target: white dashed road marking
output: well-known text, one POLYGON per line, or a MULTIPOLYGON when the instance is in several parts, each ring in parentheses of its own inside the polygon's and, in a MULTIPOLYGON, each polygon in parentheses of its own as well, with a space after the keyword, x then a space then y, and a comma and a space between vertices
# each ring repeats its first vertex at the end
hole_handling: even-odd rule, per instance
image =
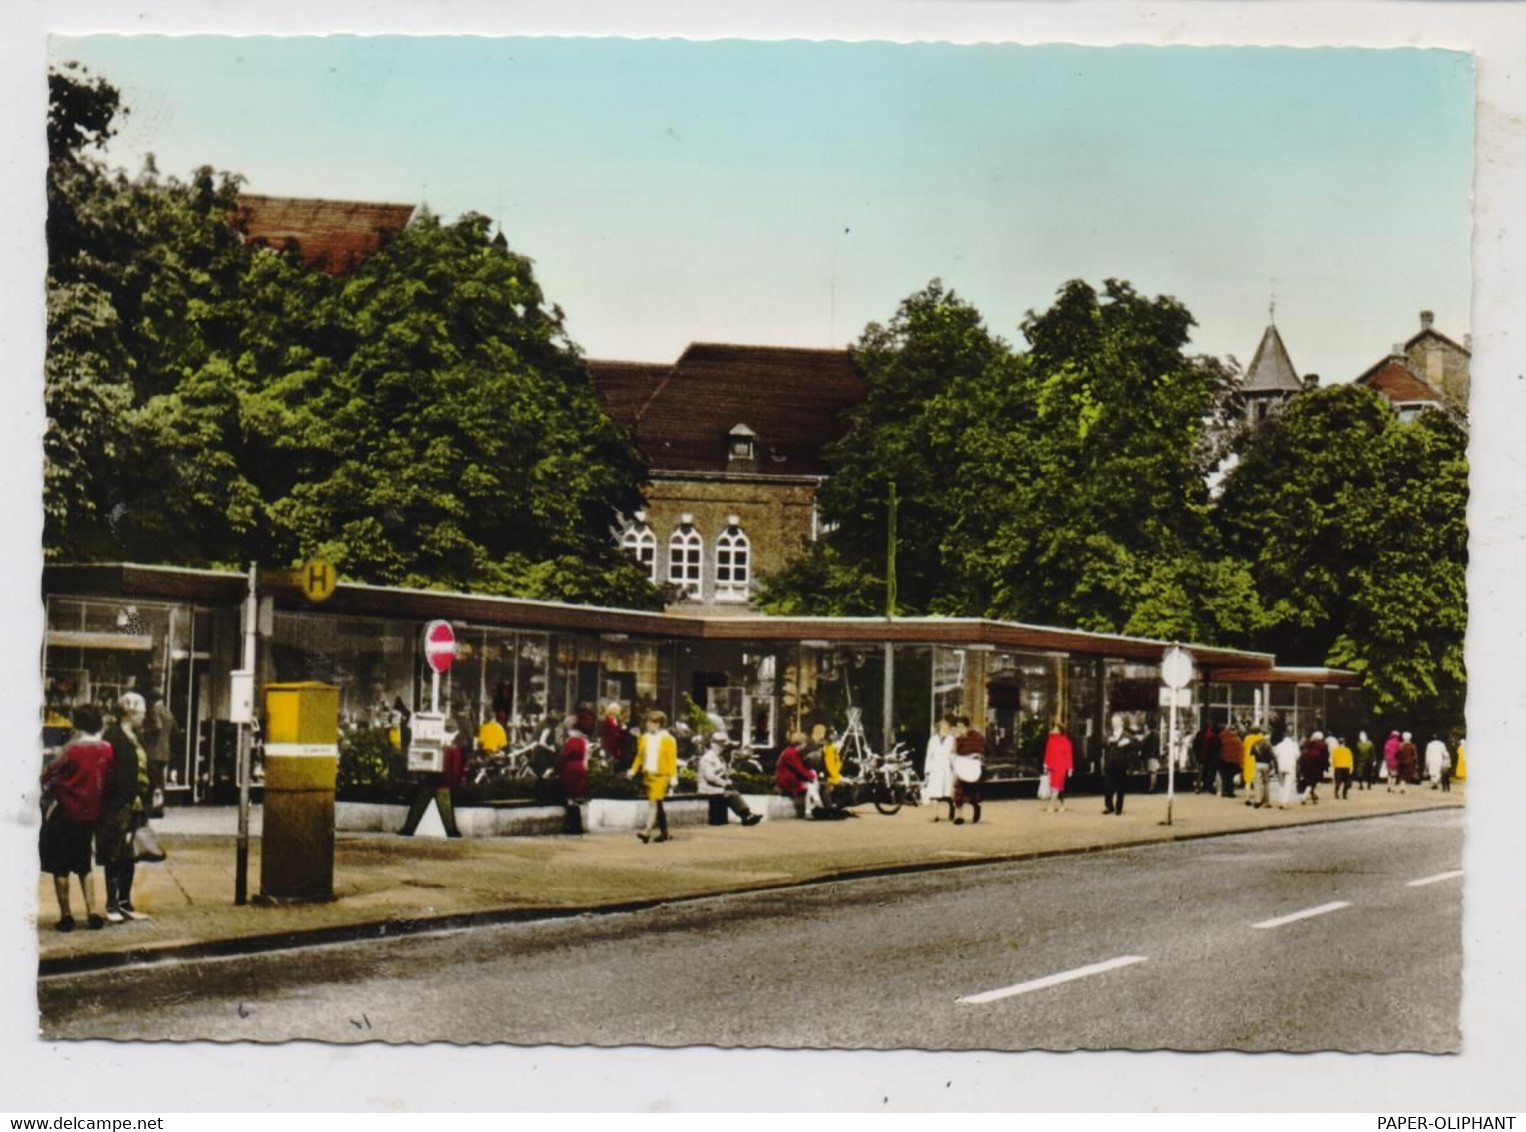
POLYGON ((983 1004, 1020 994, 1045 988, 1145 961, 1148 957, 1136 956, 1124 956, 1118 958, 994 990, 959 998, 956 1002, 964 1004, 983 1004))
POLYGON ((1264 929, 1277 927, 1293 922, 1335 911, 1350 906, 1350 902, 1344 901, 1336 901, 1283 916, 1253 924, 1253 928, 1264 929))
POLYGON ((1416 887, 1456 878, 1463 876, 1463 870, 1454 870, 1407 882, 1406 887, 1416 887))

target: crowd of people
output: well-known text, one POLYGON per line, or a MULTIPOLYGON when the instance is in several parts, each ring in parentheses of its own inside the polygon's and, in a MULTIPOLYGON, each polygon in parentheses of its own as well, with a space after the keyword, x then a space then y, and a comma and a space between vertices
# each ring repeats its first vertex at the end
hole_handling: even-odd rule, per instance
MULTIPOLYGON (((90 704, 74 709, 72 737, 42 773, 45 809, 39 848, 43 871, 54 876, 61 932, 75 929, 70 878, 78 878, 89 928, 143 918, 131 902, 136 863, 144 857, 143 832, 157 793, 145 699, 131 691, 121 697, 111 718, 90 704), (98 907, 92 876, 95 864, 104 870, 104 913, 98 907)), ((719 719, 699 734, 655 710, 644 712, 639 730, 630 726, 625 705, 611 701, 600 719, 586 706, 562 721, 547 719, 534 746, 546 756, 534 773, 557 782, 564 810, 563 833, 581 835, 592 762, 637 782, 649 809, 638 838, 647 845, 672 840, 665 803, 680 780, 680 765, 693 768, 698 795, 708 802, 710 824, 726 825, 733 814, 745 828, 761 822, 733 781, 733 745, 719 719)), ((1199 791, 1236 799, 1242 787, 1247 807, 1317 805, 1327 776, 1332 800, 1347 800, 1353 788, 1404 793, 1428 779, 1433 789, 1450 791, 1454 751, 1437 735, 1420 751, 1411 732, 1392 731, 1380 745, 1361 730, 1353 742, 1315 730, 1301 742, 1278 727, 1212 723, 1199 730, 1189 743, 1199 791)), ((921 801, 933 807, 932 821, 961 825, 981 822, 986 738, 967 715, 950 714, 936 721, 921 767, 921 801)), ((810 732, 792 731, 772 767, 775 792, 793 802, 801 819, 823 820, 848 816, 841 746, 824 725, 816 724, 810 732)), ((500 710, 475 728, 461 712, 441 770, 419 776, 417 793, 401 833, 413 834, 432 799, 437 802, 447 833, 458 838, 451 795, 465 780, 468 754, 497 758, 510 746, 508 722, 500 710)), ((1148 767, 1149 744, 1120 712, 1111 716, 1098 762, 1105 814, 1122 815, 1129 781, 1148 767)), ((1045 812, 1063 812, 1079 769, 1075 742, 1058 721, 1044 738, 1039 794, 1045 812)), ((394 740, 407 750, 410 713, 397 701, 394 740)))
POLYGON ((1294 804, 1318 805, 1320 790, 1327 776, 1332 780, 1330 795, 1335 801, 1348 799, 1354 783, 1359 790, 1373 790, 1381 783, 1388 792, 1403 793, 1422 784, 1422 771, 1433 789, 1449 792, 1455 765, 1452 750, 1438 734, 1427 743, 1422 760, 1412 732, 1392 730, 1380 748, 1363 729, 1353 741, 1315 729, 1301 742, 1278 726, 1266 729, 1254 724, 1242 726, 1210 722, 1192 738, 1191 753, 1198 770, 1197 791, 1235 799, 1237 785, 1246 787, 1246 806, 1289 808, 1294 804))
POLYGON ((138 860, 160 859, 155 844, 144 835, 155 794, 148 743, 143 730, 148 706, 139 693, 127 692, 118 699, 113 719, 92 703, 76 706, 71 715, 72 736, 42 771, 43 817, 38 845, 42 871, 52 876, 60 915, 55 928, 65 933, 75 929, 70 881, 77 877, 83 900, 86 924, 93 930, 147 917, 135 908, 132 898, 138 860), (93 875, 96 864, 103 868, 104 915, 97 901, 93 875))

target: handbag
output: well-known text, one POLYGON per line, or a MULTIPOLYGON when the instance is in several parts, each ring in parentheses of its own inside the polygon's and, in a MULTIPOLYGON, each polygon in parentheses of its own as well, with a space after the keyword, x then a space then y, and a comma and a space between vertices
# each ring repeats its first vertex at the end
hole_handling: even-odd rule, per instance
POLYGON ((982 770, 981 760, 972 756, 964 755, 955 755, 953 760, 955 775, 958 780, 967 783, 974 783, 980 781, 982 770))
POLYGON ((151 826, 145 824, 134 830, 132 837, 133 859, 138 862, 156 863, 165 861, 167 855, 159 843, 156 835, 151 826))
POLYGON ((1042 801, 1051 799, 1052 794, 1051 775, 1047 768, 1042 772, 1039 781, 1037 798, 1042 801))

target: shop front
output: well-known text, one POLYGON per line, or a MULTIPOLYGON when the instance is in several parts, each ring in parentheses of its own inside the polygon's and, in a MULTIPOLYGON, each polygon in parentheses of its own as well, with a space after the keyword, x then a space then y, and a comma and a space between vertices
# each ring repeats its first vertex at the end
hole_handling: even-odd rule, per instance
MULTIPOLYGON (((1163 727, 1159 665, 1166 642, 972 619, 695 617, 342 583, 322 605, 285 592, 267 596, 258 623, 256 685, 318 681, 338 688, 341 730, 391 732, 402 714, 427 707, 432 686, 422 647, 422 628, 433 619, 449 620, 456 633, 457 658, 440 683, 440 706, 455 728, 473 733, 489 719, 501 722, 514 748, 545 760, 561 728, 582 709, 600 718, 613 706, 634 726, 653 707, 694 731, 720 730, 767 766, 793 733, 821 725, 840 736, 856 721, 871 748, 902 742, 918 766, 937 718, 965 714, 986 736, 986 777, 993 782, 1032 780, 1040 775, 1046 734, 1056 721, 1073 736, 1080 773, 1096 771, 1109 719, 1118 714, 1147 750, 1158 752, 1163 727)), ((236 730, 229 720, 230 677, 242 654, 241 627, 246 575, 137 566, 49 566, 44 577, 48 616, 43 683, 47 722, 57 727, 81 701, 111 708, 127 689, 158 697, 170 718, 165 792, 170 802, 227 802, 235 793, 236 730)), ((1266 654, 1191 646, 1198 663, 1193 702, 1204 705, 1178 720, 1189 734, 1202 710, 1216 719, 1260 707, 1286 711, 1290 727, 1360 713, 1349 673, 1281 673, 1266 654)))

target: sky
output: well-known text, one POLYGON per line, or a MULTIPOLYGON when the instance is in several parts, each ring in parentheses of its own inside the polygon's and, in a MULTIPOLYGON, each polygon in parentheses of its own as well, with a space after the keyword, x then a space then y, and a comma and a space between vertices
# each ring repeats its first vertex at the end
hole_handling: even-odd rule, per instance
POLYGON ((1447 50, 1032 46, 598 38, 97 36, 51 40, 52 61, 78 60, 119 86, 131 111, 107 158, 132 171, 152 152, 162 173, 184 175, 202 163, 244 175, 251 193, 422 203, 446 219, 472 210, 496 217, 514 249, 533 258, 543 290, 567 312, 569 333, 590 357, 672 361, 691 340, 840 348, 935 276, 976 305, 993 331, 1020 345, 1023 315, 1046 308, 1067 279, 1127 278, 1143 293, 1175 295, 1197 318, 1194 349, 1248 363, 1275 307, 1275 319, 1298 371, 1347 381, 1419 329, 1418 311, 1434 310, 1437 328, 1460 341, 1469 332, 1473 79, 1470 55, 1447 50))

